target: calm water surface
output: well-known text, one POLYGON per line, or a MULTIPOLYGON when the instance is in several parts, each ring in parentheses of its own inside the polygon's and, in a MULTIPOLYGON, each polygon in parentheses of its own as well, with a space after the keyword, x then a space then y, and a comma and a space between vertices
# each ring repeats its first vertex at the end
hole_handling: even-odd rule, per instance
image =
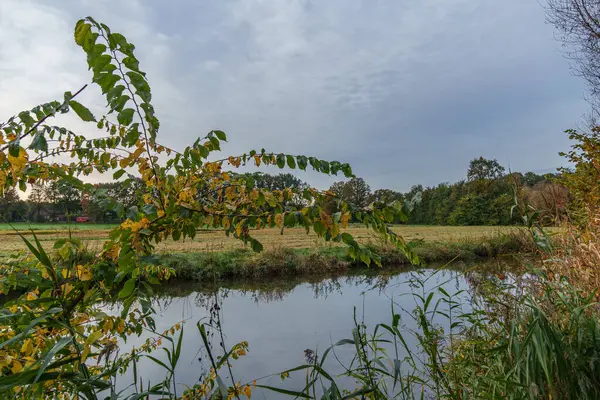
MULTIPOLYGON (((256 378, 260 384, 300 390, 305 382, 305 372, 296 372, 283 382, 277 373, 306 363, 305 353, 307 349, 321 353, 339 340, 352 337, 354 314, 371 329, 378 323, 390 323, 392 319, 392 303, 396 313, 402 314, 403 331, 410 333, 416 326, 410 315, 415 306, 414 293, 429 293, 440 285, 449 293, 462 292, 464 307, 469 308, 475 278, 460 272, 429 269, 418 273, 409 271, 380 274, 323 277, 300 280, 293 278, 254 282, 224 284, 216 289, 201 284, 179 283, 163 287, 158 290, 154 305, 157 314, 155 318, 157 331, 162 332, 180 321, 185 321, 182 355, 176 370, 176 379, 181 390, 198 382, 209 368, 201 337, 196 326, 197 321, 209 323, 210 309, 217 301, 221 314, 221 321, 227 349, 241 341, 249 342, 249 353, 233 362, 234 381, 251 382, 256 378), (424 288, 416 288, 410 281, 417 276, 425 280, 424 288)), ((165 377, 165 370, 145 359, 140 368, 142 379, 157 384, 165 377)), ((343 363, 349 362, 355 353, 352 345, 336 347, 336 356, 343 363)), ((343 369, 335 358, 331 357, 324 365, 330 374, 341 374, 343 369)), ((147 336, 132 338, 121 345, 121 351, 140 346, 147 336)), ((256 391, 252 398, 280 398, 281 394, 265 391, 256 391)), ((220 339, 217 332, 212 339, 216 354, 222 354, 219 348, 220 339)), ((129 375, 121 377, 120 387, 125 387, 132 381, 129 375)), ((120 308, 118 304, 106 305, 108 311, 118 313, 120 308)), ((416 349, 416 340, 408 334, 408 345, 416 349)), ((355 386, 346 379, 341 379, 351 389, 355 386)), ((164 352, 154 352, 162 358, 164 352)), ((443 326, 447 321, 439 321, 443 326)))

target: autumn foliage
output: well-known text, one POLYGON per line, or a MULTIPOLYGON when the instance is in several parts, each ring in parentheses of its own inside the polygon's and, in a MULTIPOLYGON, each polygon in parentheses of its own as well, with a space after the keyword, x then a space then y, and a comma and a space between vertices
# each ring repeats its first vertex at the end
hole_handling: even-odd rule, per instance
MULTIPOLYGON (((112 378, 132 366, 166 341, 175 343, 173 336, 180 325, 166 332, 156 332, 151 303, 152 285, 171 278, 174 272, 167 266, 157 265, 152 255, 155 244, 167 239, 181 240, 206 227, 218 228, 260 252, 263 246, 252 235, 253 230, 275 226, 283 233, 287 227, 301 226, 328 240, 346 243, 350 255, 368 264, 380 262, 377 254, 361 246, 344 229, 351 217, 369 226, 387 241, 403 250, 414 263, 418 261, 402 240, 387 227, 403 210, 389 206, 352 210, 338 198, 334 214, 322 208, 335 195, 312 188, 272 190, 256 187, 250 174, 234 174, 232 170, 250 165, 306 170, 310 168, 321 173, 354 176, 348 164, 300 155, 278 154, 263 150, 228 156, 216 156, 228 138, 223 131, 213 130, 184 149, 172 149, 160 143, 160 124, 153 106, 150 85, 134 54, 135 47, 122 35, 89 17, 77 22, 73 38, 85 53, 94 86, 100 89, 107 102, 106 114, 98 117, 76 99, 86 86, 73 93, 65 92, 63 99, 43 104, 19 113, 0 125, 0 193, 17 187, 22 191, 39 184, 66 182, 92 196, 96 188, 84 180, 92 172, 110 174, 114 180, 141 179, 143 191, 137 204, 125 207, 114 199, 106 198, 106 208, 114 211, 125 221, 113 230, 100 252, 90 257, 81 242, 74 236, 58 240, 51 249, 43 247, 35 236, 23 237, 24 251, 22 255, 7 262, 0 268, 0 293, 3 298, 0 313, 0 392, 2 396, 83 398, 96 398, 99 392, 112 389, 112 378), (68 111, 95 127, 100 134, 89 137, 49 122, 58 114, 68 111), (119 341, 145 331, 155 333, 143 346, 127 354, 115 352, 119 341), (120 315, 107 315, 98 305, 100 300, 115 295, 124 303, 120 315)), ((138 385, 137 378, 133 390, 136 396, 166 393, 171 389, 164 383, 138 385)), ((214 380, 199 389, 205 394, 217 388, 214 380)), ((231 393, 248 393, 248 387, 232 388, 231 393)), ((240 355, 245 346, 238 345, 230 355, 240 355)), ((173 360, 178 349, 172 349, 173 360)), ((218 378, 218 368, 212 372, 218 378)))

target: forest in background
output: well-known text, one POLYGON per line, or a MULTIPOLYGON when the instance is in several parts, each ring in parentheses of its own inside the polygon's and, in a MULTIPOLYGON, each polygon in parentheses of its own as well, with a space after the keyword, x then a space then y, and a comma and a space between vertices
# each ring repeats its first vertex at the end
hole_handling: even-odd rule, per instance
MULTIPOLYGON (((421 225, 513 225, 522 223, 520 217, 511 211, 514 201, 514 189, 519 188, 529 204, 541 213, 545 225, 556 225, 565 219, 569 201, 568 189, 561 183, 561 174, 509 173, 495 160, 480 158, 472 159, 467 170, 466 179, 453 183, 442 183, 432 187, 414 184, 408 192, 401 192, 390 189, 371 190, 367 181, 360 177, 334 183, 329 190, 332 194, 348 203, 358 210, 367 208, 374 203, 390 204, 396 201, 404 203, 409 210, 408 219, 396 222, 421 225)), ((116 199, 126 210, 135 206, 144 190, 144 183, 138 179, 95 184, 98 190, 92 195, 83 192, 66 180, 53 182, 48 185, 34 185, 26 200, 22 200, 15 189, 7 190, 0 199, 0 218, 6 222, 56 222, 72 220, 79 216, 87 216, 90 222, 107 223, 120 221, 118 216, 119 210, 109 210, 105 204, 109 199, 116 199)), ((246 178, 251 178, 255 187, 271 190, 282 190, 286 188, 295 188, 301 191, 310 186, 291 173, 283 173, 275 175, 257 172, 242 175, 246 178)), ((304 199, 298 198, 294 201, 301 204, 304 199)))

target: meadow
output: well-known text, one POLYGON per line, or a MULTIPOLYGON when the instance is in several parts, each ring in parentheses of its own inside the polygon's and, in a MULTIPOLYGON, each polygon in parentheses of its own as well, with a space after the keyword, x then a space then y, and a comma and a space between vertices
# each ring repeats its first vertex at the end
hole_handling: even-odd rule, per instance
MULTIPOLYGON (((6 255, 19 250, 25 249, 25 245, 15 230, 30 238, 33 230, 45 248, 50 249, 55 240, 66 237, 70 233, 76 237, 82 239, 90 251, 100 250, 110 231, 115 225, 99 224, 38 224, 16 223, 14 224, 0 224, 0 254, 6 255)), ((420 240, 426 242, 451 243, 469 240, 486 239, 518 231, 519 227, 475 226, 421 226, 399 225, 393 228, 397 234, 402 235, 407 241, 420 240)), ((244 248, 244 244, 240 241, 225 235, 222 230, 199 230, 196 238, 183 241, 168 240, 159 244, 156 251, 160 253, 192 253, 230 251, 244 248)), ((307 234, 304 228, 287 228, 281 236, 280 229, 266 229, 253 231, 252 235, 262 243, 266 250, 281 248, 292 249, 308 249, 341 245, 337 243, 326 242, 312 231, 307 234)), ((346 229, 360 242, 365 243, 377 240, 372 231, 363 226, 351 225, 346 229)))

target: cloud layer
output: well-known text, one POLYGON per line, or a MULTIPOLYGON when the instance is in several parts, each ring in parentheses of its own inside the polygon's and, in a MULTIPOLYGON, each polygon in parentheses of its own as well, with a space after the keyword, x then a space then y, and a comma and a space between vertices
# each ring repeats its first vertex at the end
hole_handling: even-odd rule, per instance
MULTIPOLYGON (((183 147, 210 129, 224 129, 232 140, 226 151, 233 154, 259 147, 296 154, 305 154, 352 163, 356 173, 364 177, 374 188, 387 187, 404 191, 417 182, 427 185, 462 179, 470 159, 481 156, 497 159, 512 170, 547 170, 563 164, 557 153, 570 145, 562 130, 575 126, 587 106, 582 99, 583 83, 571 75, 550 26, 544 23, 544 11, 536 1, 452 0, 396 1, 372 0, 285 0, 163 1, 71 0, 58 2, 26 0, 2 0, 0 10, 0 119, 44 101, 60 97, 65 90, 75 90, 89 80, 85 58, 72 41, 72 28, 79 17, 91 15, 126 35, 135 44, 142 68, 148 72, 161 125, 161 134, 171 146, 183 147)), ((304 172, 300 177, 319 187, 326 187, 336 179, 304 172)), ((102 104, 98 89, 85 91, 83 100, 99 111, 102 104)))

